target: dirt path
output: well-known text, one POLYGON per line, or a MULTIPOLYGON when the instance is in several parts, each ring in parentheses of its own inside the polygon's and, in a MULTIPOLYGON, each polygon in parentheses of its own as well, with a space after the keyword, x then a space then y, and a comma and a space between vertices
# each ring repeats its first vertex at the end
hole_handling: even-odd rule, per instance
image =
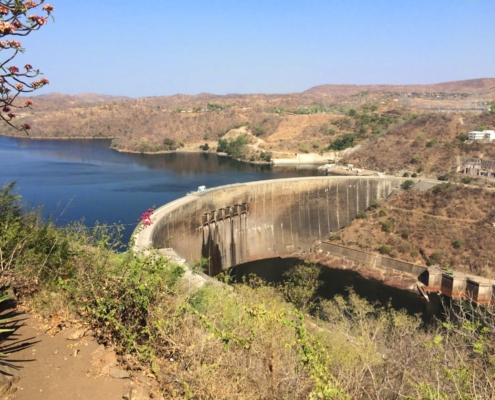
POLYGON ((53 336, 45 332, 46 326, 29 314, 21 314, 15 318, 18 327, 14 333, 3 338, 1 346, 6 354, 0 358, 0 385, 4 390, 0 396, 2 400, 63 400, 78 399, 91 400, 150 399, 146 394, 132 395, 130 387, 134 387, 128 373, 118 367, 116 353, 96 343, 90 332, 76 327, 68 328, 53 336))

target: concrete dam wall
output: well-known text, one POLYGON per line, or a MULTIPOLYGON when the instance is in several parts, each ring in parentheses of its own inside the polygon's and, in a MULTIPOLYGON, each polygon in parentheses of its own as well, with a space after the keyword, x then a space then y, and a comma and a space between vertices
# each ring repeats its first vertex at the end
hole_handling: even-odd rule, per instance
POLYGON ((153 224, 137 234, 136 244, 141 247, 151 246, 155 248, 171 247, 192 265, 202 258, 210 258, 209 273, 214 275, 232 266, 259 259, 286 256, 311 249, 317 241, 327 239, 329 235, 350 222, 359 212, 363 211, 376 199, 385 199, 399 188, 404 179, 391 177, 356 177, 331 176, 327 177, 298 178, 271 180, 224 186, 191 194, 157 209, 153 217, 153 224))

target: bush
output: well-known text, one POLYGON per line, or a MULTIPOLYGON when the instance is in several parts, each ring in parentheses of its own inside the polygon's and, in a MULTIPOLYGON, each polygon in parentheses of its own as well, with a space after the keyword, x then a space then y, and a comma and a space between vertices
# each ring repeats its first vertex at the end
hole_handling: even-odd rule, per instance
POLYGON ((459 135, 459 140, 462 142, 464 142, 468 140, 469 136, 467 134, 463 133, 459 135))
POLYGON ((355 143, 356 135, 354 134, 346 134, 342 136, 344 137, 339 138, 334 141, 328 146, 328 150, 333 150, 340 151, 349 148, 354 147, 355 143))
POLYGON ((444 256, 443 252, 441 250, 437 250, 437 251, 430 255, 429 259, 427 261, 427 265, 430 266, 437 264, 441 265, 443 260, 444 256))
POLYGON ((391 250, 389 246, 385 245, 382 245, 379 249, 380 254, 385 255, 386 255, 390 254, 391 250))
POLYGON ((406 190, 410 190, 414 185, 414 181, 410 180, 407 180, 401 184, 401 189, 406 190))
POLYGON ((393 220, 389 219, 389 220, 381 222, 381 230, 384 232, 390 233, 392 231, 393 227, 393 220))
POLYGON ((209 149, 209 144, 207 143, 203 144, 205 145, 200 145, 199 148, 204 151, 210 150, 209 149))
POLYGON ((448 176, 450 175, 445 174, 443 175, 441 175, 437 177, 438 180, 443 181, 448 181, 450 177, 448 176))
POLYGON ((416 178, 418 176, 417 173, 412 173, 411 176, 412 178, 416 178))
POLYGON ((334 233, 329 236, 329 240, 332 241, 340 240, 341 238, 341 237, 339 233, 334 233))
POLYGON ((163 142, 165 149, 165 150, 172 151, 176 150, 179 146, 179 144, 174 140, 170 138, 165 138, 163 141, 163 142))
POLYGON ((406 178, 410 176, 409 172, 404 172, 403 177, 407 177, 406 178))
POLYGON ((466 176, 461 178, 461 182, 465 184, 470 184, 474 179, 475 178, 468 176, 466 176))
POLYGON ((404 241, 399 244, 397 248, 399 252, 404 254, 412 251, 412 244, 408 242, 404 241))
POLYGON ((379 216, 382 217, 387 215, 387 213, 386 209, 381 209, 379 212, 379 216))
POLYGON ((417 154, 413 156, 410 162, 413 164, 419 164, 421 161, 421 157, 417 154))
POLYGON ((461 248, 464 244, 464 240, 459 238, 457 239, 453 242, 453 246, 457 249, 461 248))
POLYGON ((241 135, 234 139, 233 138, 225 139, 219 139, 217 148, 217 152, 225 152, 230 156, 235 159, 240 159, 244 158, 247 154, 247 135, 241 135))
POLYGON ((374 199, 371 204, 367 209, 369 211, 375 210, 382 205, 383 201, 380 199, 374 199))
POLYGON ((360 212, 356 215, 356 219, 366 219, 367 217, 367 216, 366 212, 360 212))
POLYGON ((436 142, 436 140, 435 139, 431 139, 431 140, 427 142, 426 147, 430 148, 434 146, 436 142))
POLYGON ((422 165, 418 167, 417 172, 418 174, 423 172, 425 168, 424 169, 424 165, 423 167, 422 165))

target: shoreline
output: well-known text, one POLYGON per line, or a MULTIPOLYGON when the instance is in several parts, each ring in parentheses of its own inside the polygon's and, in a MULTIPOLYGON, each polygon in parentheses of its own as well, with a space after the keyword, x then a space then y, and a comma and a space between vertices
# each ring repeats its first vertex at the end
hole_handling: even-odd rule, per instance
MULTIPOLYGON (((234 159, 241 162, 256 165, 270 165, 274 167, 284 167, 293 166, 295 167, 303 165, 318 167, 325 164, 325 162, 321 160, 311 160, 303 157, 303 160, 282 158, 274 158, 271 162, 261 161, 253 161, 238 159, 234 159)), ((233 159, 232 157, 225 153, 213 151, 205 151, 198 149, 188 149, 182 148, 172 151, 142 152, 138 151, 114 148, 109 145, 109 148, 118 152, 122 153, 151 155, 177 153, 194 153, 215 154, 221 157, 229 157, 233 159)), ((11 135, 1 134, 1 136, 13 139, 27 140, 62 140, 66 141, 71 140, 112 140, 116 137, 84 137, 74 136, 70 137, 66 136, 60 137, 48 137, 32 136, 28 135, 24 136, 11 135)))

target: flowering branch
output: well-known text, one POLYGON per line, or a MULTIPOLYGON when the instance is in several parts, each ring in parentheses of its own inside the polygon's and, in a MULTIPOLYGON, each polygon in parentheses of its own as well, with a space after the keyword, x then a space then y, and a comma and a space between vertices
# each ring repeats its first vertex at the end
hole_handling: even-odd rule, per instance
POLYGON ((16 108, 30 108, 33 104, 33 100, 27 100, 20 105, 14 102, 21 93, 30 93, 50 83, 47 78, 32 80, 40 75, 40 71, 27 64, 22 69, 10 64, 19 52, 23 53, 24 49, 20 42, 11 39, 3 40, 7 36, 25 36, 34 31, 38 30, 47 23, 47 19, 55 9, 50 3, 41 7, 44 16, 29 13, 43 4, 45 0, 34 1, 30 0, 0 0, 0 51, 8 52, 5 61, 0 62, 0 118, 13 128, 27 132, 31 128, 27 123, 17 127, 12 122, 16 115, 11 109, 16 108))
POLYGON ((150 208, 142 214, 138 219, 138 223, 139 221, 143 227, 146 227, 152 225, 153 221, 152 223, 151 218, 154 212, 154 208, 150 208))

